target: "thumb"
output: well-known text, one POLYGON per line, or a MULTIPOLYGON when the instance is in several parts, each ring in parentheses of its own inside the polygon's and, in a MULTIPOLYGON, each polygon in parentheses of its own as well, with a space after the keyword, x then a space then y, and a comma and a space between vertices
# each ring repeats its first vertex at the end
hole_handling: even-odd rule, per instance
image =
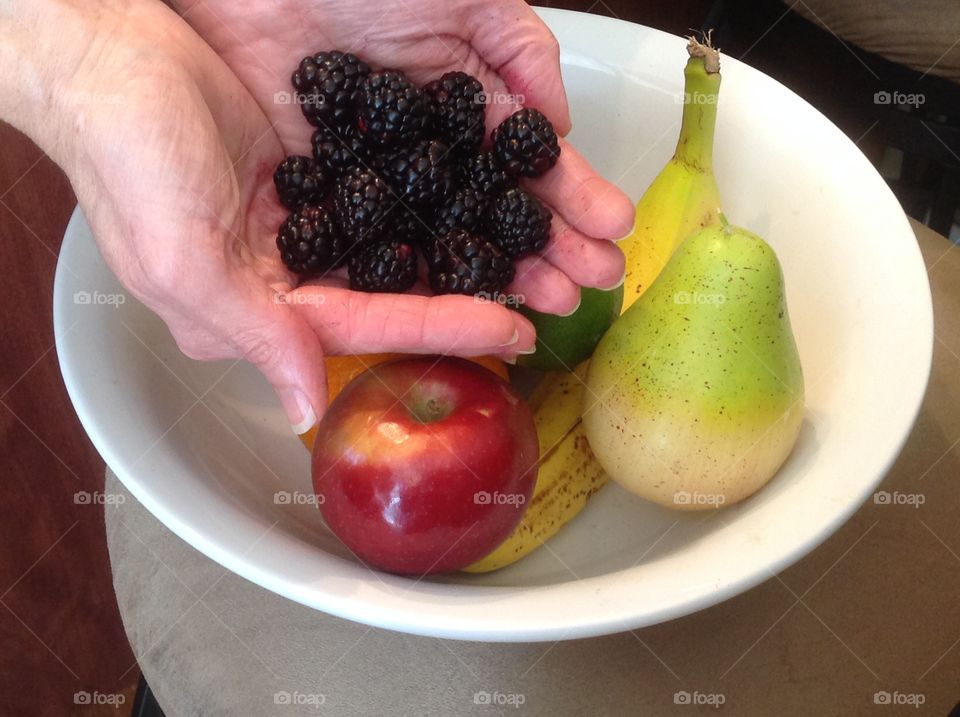
POLYGON ((295 434, 303 434, 315 425, 327 407, 327 392, 323 353, 318 337, 304 320, 295 315, 289 307, 281 304, 265 321, 249 322, 251 328, 235 339, 236 347, 243 357, 256 366, 274 388, 295 434))
POLYGON ((572 129, 567 99, 561 76, 559 45, 553 34, 529 6, 515 0, 502 0, 485 6, 471 39, 473 45, 489 65, 496 70, 511 94, 523 96, 522 105, 537 108, 547 116, 560 135, 565 135, 572 129))

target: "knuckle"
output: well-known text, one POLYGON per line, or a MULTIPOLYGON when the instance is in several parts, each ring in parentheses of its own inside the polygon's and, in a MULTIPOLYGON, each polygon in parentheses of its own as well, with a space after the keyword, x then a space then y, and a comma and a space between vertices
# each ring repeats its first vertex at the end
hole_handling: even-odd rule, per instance
POLYGON ((220 345, 192 332, 181 332, 172 330, 171 333, 180 352, 192 360, 204 361, 217 360, 230 357, 230 352, 220 345))
POLYGON ((245 360, 259 367, 267 367, 276 364, 280 357, 276 345, 261 334, 245 333, 234 339, 239 353, 245 360))
POLYGON ((157 297, 166 296, 174 292, 178 286, 183 286, 185 268, 178 252, 158 252, 147 257, 138 257, 137 265, 134 269, 133 273, 143 292, 148 296, 157 297))
POLYGON ((552 58, 556 58, 559 62, 560 52, 560 45, 558 40, 552 31, 545 27, 544 29, 545 33, 544 41, 549 52, 552 58))

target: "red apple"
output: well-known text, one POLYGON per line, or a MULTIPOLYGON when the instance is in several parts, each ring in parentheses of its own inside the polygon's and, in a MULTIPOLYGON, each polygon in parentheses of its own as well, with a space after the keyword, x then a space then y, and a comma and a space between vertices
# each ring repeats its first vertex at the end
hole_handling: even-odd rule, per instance
POLYGON ((514 530, 525 510, 535 485, 539 449, 535 423, 529 407, 502 378, 474 363, 455 358, 420 357, 381 364, 360 375, 335 399, 319 426, 313 453, 312 475, 320 509, 330 529, 364 562, 393 573, 421 575, 459 569, 488 554, 514 530))

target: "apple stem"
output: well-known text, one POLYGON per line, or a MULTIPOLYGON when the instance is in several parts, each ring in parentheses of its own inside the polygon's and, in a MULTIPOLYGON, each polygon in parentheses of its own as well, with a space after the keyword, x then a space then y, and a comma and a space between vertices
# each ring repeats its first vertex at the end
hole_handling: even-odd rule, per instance
POLYGON ((407 404, 407 408, 414 417, 423 424, 431 423, 445 418, 450 412, 450 406, 445 402, 436 398, 429 398, 422 402, 414 401, 407 404))

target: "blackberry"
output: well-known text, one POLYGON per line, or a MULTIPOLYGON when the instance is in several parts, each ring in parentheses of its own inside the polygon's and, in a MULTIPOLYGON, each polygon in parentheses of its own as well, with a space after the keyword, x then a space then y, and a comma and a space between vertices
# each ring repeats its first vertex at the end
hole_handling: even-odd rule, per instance
POLYGON ((347 170, 356 165, 363 165, 369 163, 369 155, 363 143, 352 126, 348 126, 339 133, 323 128, 316 130, 312 136, 313 154, 315 162, 326 175, 332 178, 340 177, 347 170))
POLYGON ((389 241, 370 245, 351 255, 348 265, 349 284, 351 289, 370 292, 386 292, 401 293, 411 288, 417 280, 417 255, 412 245, 398 241, 389 241))
POLYGON ((353 123, 360 85, 370 73, 369 66, 352 54, 334 50, 327 52, 320 52, 302 59, 292 77, 292 83, 299 95, 301 110, 309 123, 319 127, 342 128, 353 123))
POLYGON ((305 206, 288 216, 279 229, 276 243, 283 262, 291 271, 303 277, 315 276, 340 266, 347 257, 351 243, 341 232, 326 209, 318 206, 305 206))
POLYGON ((305 204, 316 205, 325 197, 329 189, 326 179, 311 158, 303 156, 289 156, 279 164, 273 176, 274 184, 281 203, 292 211, 305 204))
POLYGON ((419 206, 437 205, 445 200, 453 186, 453 173, 447 161, 448 146, 439 140, 425 140, 410 148, 405 148, 395 153, 385 162, 383 170, 392 187, 403 200, 419 206))
POLYGON ((514 278, 514 268, 512 262, 493 242, 462 229, 455 229, 433 242, 428 253, 430 287, 438 294, 464 294, 471 295, 482 294, 492 297, 500 293, 514 278))
POLYGON ((482 142, 485 134, 484 116, 485 112, 483 85, 475 78, 463 72, 449 72, 424 86, 423 91, 428 99, 435 130, 439 138, 449 145, 455 155, 464 156, 476 151, 482 142))
POLYGON ((538 109, 526 108, 514 113, 500 124, 492 133, 493 151, 497 159, 508 172, 516 176, 536 177, 541 175, 556 164, 560 151, 557 135, 548 119, 538 109))
POLYGON ((489 216, 489 228, 490 236, 510 258, 519 258, 539 251, 548 241, 552 214, 536 197, 518 188, 507 191, 493 201, 489 216))
POLYGON ((491 152, 479 152, 468 157, 461 161, 459 168, 460 179, 463 184, 471 187, 481 193, 491 197, 518 185, 515 178, 506 172, 491 152))
POLYGON ((472 233, 483 233, 486 226, 486 216, 490 203, 489 197, 468 186, 457 189, 436 211, 434 225, 437 234, 443 235, 454 229, 464 229, 472 233))
POLYGON ((333 193, 334 211, 337 221, 352 241, 365 244, 377 242, 389 228, 389 223, 385 219, 397 200, 387 184, 372 170, 359 166, 354 166, 345 173, 336 184, 333 193))
POLYGON ((420 89, 410 82, 402 72, 395 70, 385 70, 372 73, 366 77, 361 87, 357 115, 357 128, 362 139, 371 147, 389 147, 399 145, 410 145, 418 141, 424 133, 429 119, 428 108, 420 89))
POLYGON ((391 220, 392 236, 398 240, 421 247, 427 246, 435 237, 432 224, 429 218, 424 216, 422 211, 409 205, 397 204, 390 212, 389 216, 391 220))

